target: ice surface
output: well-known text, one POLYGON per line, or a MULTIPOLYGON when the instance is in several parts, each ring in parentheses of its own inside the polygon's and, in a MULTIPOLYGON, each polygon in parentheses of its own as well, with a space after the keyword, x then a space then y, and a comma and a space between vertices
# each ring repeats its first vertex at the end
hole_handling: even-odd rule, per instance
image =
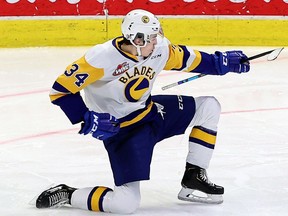
MULTIPOLYGON (((162 141, 155 148, 150 181, 141 182, 142 202, 135 215, 142 215, 245 216, 268 216, 288 215, 288 138, 288 53, 285 49, 275 61, 267 62, 266 57, 251 61, 251 72, 246 74, 228 74, 222 77, 206 76, 163 92, 160 87, 194 75, 193 74, 174 72, 163 72, 157 79, 153 93, 160 94, 213 95, 219 100, 222 106, 222 113, 219 125, 217 143, 208 173, 212 181, 225 187, 224 203, 220 205, 212 205, 189 203, 177 200, 177 194, 180 189, 180 183, 184 169, 187 150, 187 134, 162 141)), ((78 126, 72 126, 59 108, 51 104, 48 97, 49 89, 58 75, 73 61, 82 56, 86 52, 87 48, 34 48, 0 49, 1 68, 0 109, 0 215, 26 216, 73 216, 108 215, 104 213, 96 213, 67 207, 58 209, 39 210, 27 203, 52 183, 64 183, 76 187, 103 185, 113 187, 113 181, 107 155, 101 142, 95 139, 77 134, 78 126)), ((271 47, 235 47, 243 50, 249 55, 254 55, 271 49, 271 47)), ((207 52, 222 51, 235 48, 227 47, 194 47, 207 52)))

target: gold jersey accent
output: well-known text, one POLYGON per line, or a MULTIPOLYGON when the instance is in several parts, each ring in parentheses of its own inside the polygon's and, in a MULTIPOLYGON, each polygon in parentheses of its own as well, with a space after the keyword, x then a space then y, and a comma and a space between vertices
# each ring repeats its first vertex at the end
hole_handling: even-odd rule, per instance
POLYGON ((83 57, 69 65, 66 69, 65 73, 58 77, 57 82, 71 92, 74 93, 78 92, 84 88, 88 85, 94 82, 104 76, 104 69, 102 68, 98 68, 94 67, 87 63, 86 59, 85 61, 85 56, 83 56, 83 57))
POLYGON ((185 53, 184 49, 180 46, 178 45, 174 45, 170 44, 169 47, 169 58, 165 66, 164 70, 173 70, 171 69, 177 70, 181 70, 187 72, 189 72, 196 68, 200 63, 202 59, 200 51, 192 50, 188 47, 184 47, 188 50, 185 53))

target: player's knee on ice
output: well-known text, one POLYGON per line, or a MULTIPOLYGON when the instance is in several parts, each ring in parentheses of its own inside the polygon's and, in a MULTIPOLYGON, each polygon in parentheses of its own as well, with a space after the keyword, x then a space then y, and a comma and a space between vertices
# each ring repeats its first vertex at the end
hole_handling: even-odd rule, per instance
POLYGON ((110 212, 120 214, 130 214, 134 212, 139 208, 141 199, 140 192, 138 188, 139 187, 139 183, 137 181, 137 183, 134 187, 133 183, 130 183, 126 184, 130 186, 125 186, 115 187, 113 193, 111 193, 109 198, 107 199, 111 199, 111 202, 109 210, 110 212))

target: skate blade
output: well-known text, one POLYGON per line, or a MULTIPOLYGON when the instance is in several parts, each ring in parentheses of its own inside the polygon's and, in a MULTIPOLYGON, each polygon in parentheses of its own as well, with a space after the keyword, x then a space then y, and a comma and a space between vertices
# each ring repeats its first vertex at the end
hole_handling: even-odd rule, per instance
POLYGON ((39 197, 42 192, 56 186, 56 184, 54 183, 48 186, 44 189, 38 194, 30 201, 27 203, 30 205, 36 207, 36 201, 38 197, 39 197))
POLYGON ((218 194, 207 194, 200 191, 186 188, 182 188, 178 195, 178 199, 181 200, 185 201, 201 203, 210 204, 219 204, 223 203, 223 196, 218 194))

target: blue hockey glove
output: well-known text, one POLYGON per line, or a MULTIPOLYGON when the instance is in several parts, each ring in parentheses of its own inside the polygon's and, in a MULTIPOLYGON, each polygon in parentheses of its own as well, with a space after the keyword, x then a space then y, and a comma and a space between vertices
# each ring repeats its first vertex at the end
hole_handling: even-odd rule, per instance
POLYGON ((235 51, 237 50, 233 51, 221 52, 217 51, 216 50, 215 55, 213 55, 215 61, 216 71, 217 69, 219 75, 224 75, 229 72, 242 73, 248 72, 250 69, 250 65, 249 61, 245 62, 245 61, 247 58, 247 56, 241 51, 235 51))
POLYGON ((108 113, 99 113, 92 111, 87 111, 84 116, 84 123, 81 124, 81 129, 78 134, 85 134, 83 135, 91 134, 95 138, 99 139, 100 140, 104 140, 112 136, 113 136, 119 132, 120 126, 118 119, 108 113))

